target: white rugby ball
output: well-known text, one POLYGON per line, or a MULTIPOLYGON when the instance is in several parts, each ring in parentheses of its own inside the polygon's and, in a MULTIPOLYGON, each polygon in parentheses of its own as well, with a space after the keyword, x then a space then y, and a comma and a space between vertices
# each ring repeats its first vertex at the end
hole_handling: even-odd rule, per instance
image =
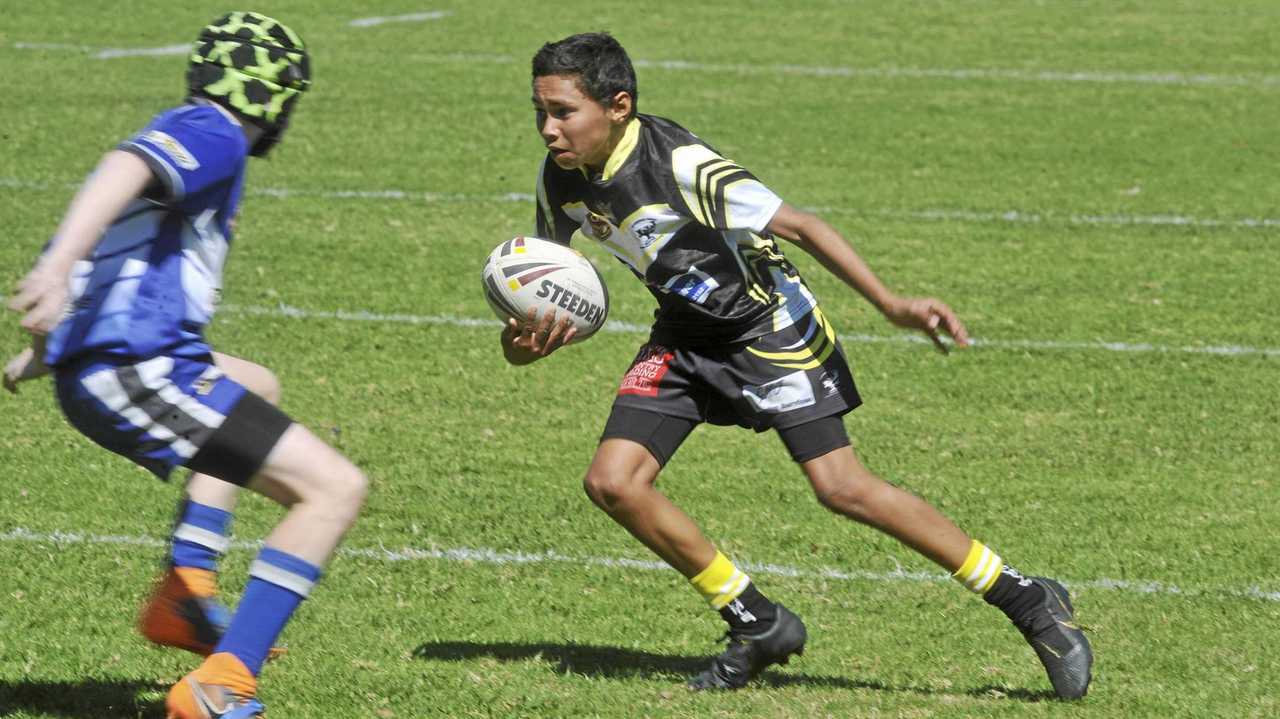
POLYGON ((548 309, 554 309, 558 320, 569 315, 577 329, 576 342, 585 339, 603 327, 608 313, 608 293, 602 278, 592 263, 578 251, 561 244, 533 237, 516 237, 499 245, 490 254, 481 273, 486 300, 499 319, 513 318, 525 322, 529 308, 537 308, 537 317, 542 318, 548 309))

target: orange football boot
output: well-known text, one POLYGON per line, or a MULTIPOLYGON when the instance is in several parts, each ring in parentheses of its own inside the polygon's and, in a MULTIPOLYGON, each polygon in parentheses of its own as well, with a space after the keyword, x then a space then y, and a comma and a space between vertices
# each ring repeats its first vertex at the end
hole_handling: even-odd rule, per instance
MULTIPOLYGON (((140 614, 138 628, 144 637, 155 644, 174 647, 205 656, 213 652, 230 623, 230 612, 216 597, 216 573, 210 570, 188 567, 169 567, 158 583, 150 599, 140 614)), ((268 655, 269 660, 276 659, 287 650, 282 647, 272 647, 268 655)))
POLYGON ((256 680, 239 658, 229 652, 220 652, 208 656, 200 667, 188 674, 172 687, 166 698, 167 719, 248 719, 265 716, 265 707, 256 698, 256 680))
POLYGON ((144 637, 155 644, 174 647, 206 656, 210 655, 229 624, 230 613, 216 598, 216 575, 213 571, 189 567, 170 567, 161 578, 139 617, 138 628, 144 637))

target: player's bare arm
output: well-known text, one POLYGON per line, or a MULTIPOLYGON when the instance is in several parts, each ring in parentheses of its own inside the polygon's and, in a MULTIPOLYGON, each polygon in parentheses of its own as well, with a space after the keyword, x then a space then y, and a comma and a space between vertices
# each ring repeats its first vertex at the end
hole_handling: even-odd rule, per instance
POLYGON ((577 328, 567 314, 557 322, 555 310, 550 309, 539 319, 535 307, 530 307, 525 321, 518 321, 513 318, 509 319, 501 334, 501 340, 504 356, 511 365, 523 365, 531 363, 548 355, 573 340, 577 335, 577 328))
POLYGON ((889 290, 876 276, 844 237, 821 218, 783 203, 766 228, 770 233, 796 244, 818 260, 826 269, 857 291, 897 326, 921 331, 928 335, 940 351, 947 352, 947 345, 941 341, 940 331, 950 335, 960 347, 969 346, 968 332, 952 310, 939 299, 900 297, 889 290))
POLYGON ((18 283, 15 295, 9 303, 10 309, 25 314, 20 325, 33 334, 46 335, 61 320, 68 294, 68 278, 75 262, 87 256, 100 239, 105 228, 115 220, 130 201, 138 197, 152 180, 152 172, 143 160, 127 152, 116 150, 106 154, 92 175, 74 198, 55 235, 51 245, 28 274, 18 283))

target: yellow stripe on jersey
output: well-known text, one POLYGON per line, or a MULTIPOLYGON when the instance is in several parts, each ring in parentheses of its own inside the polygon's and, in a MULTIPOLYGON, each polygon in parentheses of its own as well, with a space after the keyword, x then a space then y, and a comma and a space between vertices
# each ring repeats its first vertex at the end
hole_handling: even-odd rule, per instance
POLYGON ((801 350, 784 352, 769 352, 750 347, 746 349, 753 354, 767 360, 779 367, 805 370, 814 369, 820 366, 829 358, 836 348, 836 333, 821 311, 815 307, 813 311, 813 318, 820 323, 822 332, 817 333, 801 350))
POLYGON ((541 215, 542 221, 545 226, 544 239, 559 241, 555 236, 556 226, 553 212, 547 197, 545 183, 546 164, 549 160, 544 156, 538 175, 538 179, 536 187, 536 196, 541 215))
MULTIPOLYGON (((739 244, 738 251, 733 254, 743 278, 743 283, 749 296, 763 304, 769 304, 770 296, 761 283, 757 274, 754 270, 754 261, 747 253, 758 254, 757 250, 753 247, 739 244)), ((754 239, 760 239, 752 233, 750 237, 754 239)))
POLYGON ((701 223, 708 226, 716 227, 713 204, 716 191, 717 178, 722 178, 732 172, 738 167, 734 163, 721 158, 709 162, 699 167, 696 178, 696 188, 698 203, 698 207, 692 208, 698 216, 701 223))
POLYGON ((633 118, 629 122, 619 143, 610 155, 603 170, 601 178, 604 182, 611 179, 637 145, 641 128, 641 124, 638 118, 633 118))

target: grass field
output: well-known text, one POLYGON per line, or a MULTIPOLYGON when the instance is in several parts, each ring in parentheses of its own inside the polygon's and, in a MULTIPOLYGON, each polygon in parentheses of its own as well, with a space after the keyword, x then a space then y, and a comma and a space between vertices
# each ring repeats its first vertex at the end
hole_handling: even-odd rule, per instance
MULTIPOLYGON (((1280 283, 1278 4, 1268 1, 853 3, 556 3, 278 2, 260 8, 297 28, 315 51, 316 82, 277 156, 254 164, 213 341, 219 349, 271 366, 284 382, 286 410, 349 454, 373 479, 369 506, 315 594, 284 633, 291 653, 266 669, 261 696, 275 717, 1267 717, 1280 715, 1280 562, 1276 561, 1280 442, 1280 283), (531 368, 506 367, 477 279, 490 247, 531 227, 533 175, 542 154, 528 105, 528 59, 544 40, 610 28, 638 61, 640 110, 678 119, 796 205, 821 209, 895 290, 940 295, 961 313, 979 345, 945 357, 897 332, 799 251, 790 251, 841 333, 866 403, 846 423, 869 467, 932 502, 1025 571, 1058 575, 1071 589, 1098 656, 1091 696, 1077 705, 1056 702, 1031 651, 1004 619, 903 546, 824 512, 774 436, 702 427, 669 465, 660 484, 771 595, 806 617, 812 635, 805 657, 738 694, 690 695, 681 683, 714 652, 722 624, 687 585, 590 504, 579 484, 617 385, 653 310, 647 292, 597 247, 584 248, 609 281, 617 327, 531 368), (432 12, 435 18, 352 26, 353 19, 432 12)), ((0 717, 161 717, 165 689, 194 664, 192 656, 148 646, 132 629, 133 616, 160 564, 178 487, 159 483, 70 430, 42 381, 0 401, 0 717)), ((97 156, 181 97, 183 57, 169 53, 103 58, 103 50, 161 48, 188 42, 223 4, 49 0, 9 11, 0 27, 0 64, 7 79, 2 110, 0 284, 21 278, 97 156)), ((265 500, 243 500, 223 576, 229 598, 242 588, 253 545, 280 516, 265 500)), ((12 313, 0 333, 6 356, 25 343, 12 313)))

